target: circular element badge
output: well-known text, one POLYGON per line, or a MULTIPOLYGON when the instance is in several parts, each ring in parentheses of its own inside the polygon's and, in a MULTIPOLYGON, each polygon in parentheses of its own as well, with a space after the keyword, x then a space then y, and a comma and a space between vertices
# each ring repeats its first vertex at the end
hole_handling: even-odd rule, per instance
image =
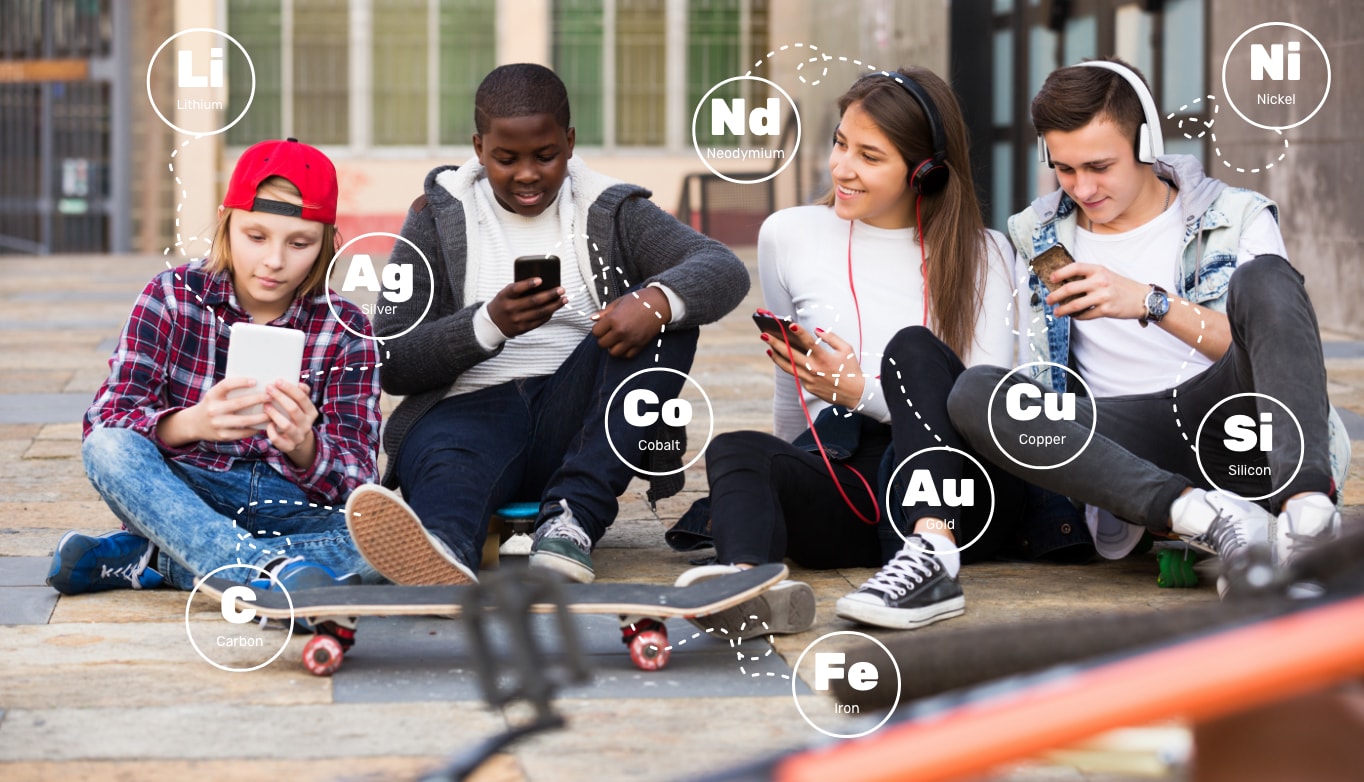
POLYGON ((188 595, 185 612, 185 627, 191 645, 201 658, 218 669, 230 672, 247 672, 257 670, 273 662, 284 650, 292 636, 294 624, 293 602, 286 588, 262 568, 243 564, 228 564, 209 572, 188 595), (256 611, 249 606, 256 599, 254 590, 238 582, 224 589, 216 610, 208 614, 192 614, 192 607, 206 580, 220 573, 234 569, 241 569, 268 580, 282 592, 289 604, 290 616, 286 623, 287 633, 263 633, 256 622, 256 611))
POLYGON ((607 402, 605 427, 608 443, 616 458, 640 475, 665 476, 684 471, 701 458, 714 435, 715 418, 710 399, 701 385, 684 372, 667 367, 651 367, 634 372, 614 389, 607 402), (704 402, 709 422, 705 441, 693 457, 679 468, 663 471, 649 470, 643 463, 652 454, 682 457, 686 448, 685 441, 679 437, 659 435, 669 429, 682 429, 692 422, 697 406, 682 394, 689 384, 704 402), (659 390, 656 376, 646 383, 642 377, 657 373, 668 373, 682 377, 681 389, 671 396, 659 390), (616 416, 618 396, 622 406, 616 416))
POLYGON ((1097 409, 1091 389, 1080 375, 1064 365, 1051 362, 1032 362, 1015 368, 1003 376, 992 391, 987 404, 987 427, 995 444, 1004 455, 1017 464, 1026 468, 1044 470, 1060 467, 1079 457, 1091 442, 1096 429, 1097 409), (1079 381, 1089 401, 1089 405, 1078 405, 1077 394, 1071 392, 1058 393, 1041 387, 1026 377, 1015 383, 1009 383, 1010 377, 1032 367, 1059 368, 1079 381), (1008 420, 996 421, 995 401, 1000 391, 1007 384, 1001 417, 1008 420), (1088 430, 1082 440, 1076 433, 1076 423, 1088 430))
MULTIPOLYGON (((993 482, 981 462, 966 452, 947 446, 936 446, 923 449, 902 460, 892 473, 886 487, 885 506, 888 515, 893 512, 898 476, 904 468, 914 462, 918 464, 904 481, 900 506, 906 514, 916 508, 933 508, 934 512, 928 530, 957 541, 961 530, 962 516, 984 503, 977 487, 983 486, 988 495, 988 511, 982 529, 968 542, 955 548, 958 552, 966 550, 983 536, 992 521, 996 506, 996 500, 993 482), (941 485, 934 480, 935 472, 928 460, 943 452, 960 456, 966 460, 958 478, 942 480, 941 485)), ((908 537, 895 522, 890 527, 908 544, 908 537)), ((921 550, 917 545, 909 544, 914 548, 921 550)))
POLYGON ((1225 54, 1221 71, 1223 93, 1232 109, 1246 122, 1261 129, 1282 131, 1302 125, 1315 116, 1324 104, 1331 88, 1331 66, 1326 50, 1314 35, 1300 26, 1286 22, 1267 22, 1253 26, 1237 37, 1225 54))
MULTIPOLYGON (((386 263, 381 270, 376 266, 371 255, 357 252, 347 260, 345 276, 340 286, 343 293, 366 298, 373 297, 373 301, 357 302, 365 315, 372 320, 377 315, 395 314, 399 305, 409 300, 414 293, 415 280, 412 274, 412 264, 386 263)), ((359 333, 338 317, 330 288, 327 294, 327 304, 332 315, 345 330, 356 336, 373 340, 394 340, 407 334, 424 320, 434 300, 434 272, 425 254, 410 240, 397 234, 376 231, 359 235, 345 242, 329 262, 325 278, 330 280, 338 262, 347 249, 364 240, 376 237, 387 237, 406 243, 424 263, 427 274, 426 303, 421 315, 412 323, 398 333, 380 338, 359 333)))
POLYGON ((1237 494, 1252 502, 1267 499, 1292 482, 1301 469, 1305 453, 1302 427, 1295 414, 1278 399, 1262 393, 1244 392, 1227 397, 1211 407, 1201 421, 1195 436, 1194 450, 1197 463, 1202 476, 1215 488, 1237 494), (1288 477, 1275 476, 1267 458, 1272 449, 1292 446, 1297 452, 1296 466, 1288 477), (1264 399, 1281 409, 1293 426, 1284 441, 1284 417, 1255 403, 1254 398, 1264 399), (1258 490, 1251 487, 1268 490, 1255 496, 1247 496, 1258 490))
POLYGON ((729 78, 716 84, 704 95, 695 108, 692 121, 693 146, 704 165, 715 175, 726 181, 737 184, 754 184, 764 182, 775 177, 794 161, 801 142, 801 122, 796 104, 787 92, 774 82, 755 76, 744 75, 729 78), (786 103, 772 96, 758 106, 750 106, 744 98, 725 99, 711 96, 727 84, 744 81, 760 83, 778 91, 786 103), (755 178, 739 178, 722 172, 715 167, 714 161, 768 159, 781 158, 781 163, 773 170, 764 174, 760 171, 754 172, 755 178), (762 145, 745 144, 748 136, 771 137, 780 140, 783 136, 782 129, 784 121, 793 121, 795 125, 794 142, 789 152, 781 147, 772 148, 762 145), (702 135, 708 136, 710 143, 703 148, 701 142, 702 135), (788 109, 789 117, 783 120, 783 105, 788 109), (703 116, 709 120, 708 125, 702 125, 703 116))
POLYGON ((835 631, 819 637, 802 651, 793 668, 792 696, 800 716, 816 731, 833 738, 857 738, 875 732, 888 721, 898 706, 901 690, 901 674, 898 663, 885 646, 874 637, 855 631, 835 631), (801 702, 800 690, 802 663, 812 654, 813 670, 809 676, 815 696, 830 696, 834 681, 843 681, 852 691, 882 696, 873 698, 878 702, 890 700, 892 704, 880 721, 871 727, 855 732, 838 732, 846 729, 850 717, 860 717, 860 705, 834 701, 827 697, 814 698, 809 712, 801 702), (848 650, 840 644, 831 644, 827 640, 840 636, 856 636, 871 642, 874 646, 860 649, 866 659, 850 660, 848 650), (893 698, 888 698, 882 689, 893 687, 893 698))
POLYGON ((224 32, 210 28, 192 28, 175 33, 160 44, 150 59, 145 80, 148 99, 158 118, 171 129, 186 135, 199 137, 217 135, 235 126, 245 115, 253 103, 257 85, 253 62, 248 52, 236 39, 224 32), (250 86, 247 99, 241 110, 226 125, 215 126, 221 116, 225 116, 229 95, 224 40, 236 47, 244 57, 250 76, 250 86), (153 88, 153 75, 162 52, 175 41, 173 64, 161 67, 173 67, 174 103, 172 111, 178 122, 187 123, 195 119, 205 124, 204 128, 184 127, 171 121, 158 103, 153 88))

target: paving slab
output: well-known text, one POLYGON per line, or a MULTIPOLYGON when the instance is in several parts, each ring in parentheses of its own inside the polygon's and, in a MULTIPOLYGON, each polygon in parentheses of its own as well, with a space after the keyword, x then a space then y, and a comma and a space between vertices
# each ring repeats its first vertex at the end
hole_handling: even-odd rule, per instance
POLYGON ((0 586, 0 625, 35 625, 47 623, 57 602, 58 595, 51 588, 44 586, 0 586))
POLYGON ((0 556, 0 587, 27 587, 44 586, 47 572, 52 560, 45 557, 14 557, 0 556))
POLYGON ((80 421, 91 404, 91 398, 87 394, 73 393, 50 393, 46 394, 0 394, 0 423, 39 423, 43 424, 80 421))
MULTIPOLYGON (((748 640, 736 646, 700 631, 682 619, 667 622, 672 655, 663 671, 645 672, 634 667, 621 640, 618 622, 612 617, 589 615, 573 617, 580 645, 593 676, 589 683, 564 688, 563 698, 611 698, 746 697, 779 696, 790 692, 790 668, 764 639, 748 640)), ((347 655, 342 670, 334 676, 336 702, 393 702, 415 700, 475 700, 482 697, 465 628, 461 621, 408 617, 362 618, 357 631, 357 644, 347 655)), ((532 617, 532 638, 550 655, 562 647, 550 617, 532 617)), ((488 636, 496 656, 510 658, 512 653, 505 632, 494 626, 488 636)))
POLYGON ((135 720, 121 707, 79 708, 9 709, 0 730, 0 761, 172 760, 333 759, 340 752, 347 756, 444 756, 505 728, 505 721, 478 702, 333 704, 284 706, 223 704, 209 691, 191 703, 138 708, 135 720))

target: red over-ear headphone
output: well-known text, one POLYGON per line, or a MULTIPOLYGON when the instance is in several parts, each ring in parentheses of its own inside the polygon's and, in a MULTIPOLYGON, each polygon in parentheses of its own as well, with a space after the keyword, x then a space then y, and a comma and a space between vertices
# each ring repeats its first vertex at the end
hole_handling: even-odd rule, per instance
POLYGON ((927 119, 931 132, 934 152, 931 157, 924 160, 914 167, 909 177, 909 184, 917 195, 924 196, 941 191, 949 181, 950 171, 946 164, 946 144, 940 116, 936 105, 926 91, 912 78, 899 72, 880 71, 868 74, 867 78, 879 76, 890 78, 899 85, 919 104, 927 119))

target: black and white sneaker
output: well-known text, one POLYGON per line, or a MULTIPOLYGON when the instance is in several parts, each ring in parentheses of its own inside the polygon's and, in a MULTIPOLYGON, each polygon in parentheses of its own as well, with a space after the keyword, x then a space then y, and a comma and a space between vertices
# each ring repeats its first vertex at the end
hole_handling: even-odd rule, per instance
POLYGON ((840 617, 875 626, 893 629, 914 629, 964 614, 964 596, 957 578, 949 574, 935 553, 931 543, 919 535, 911 535, 896 556, 856 591, 839 599, 836 604, 836 614, 840 617))

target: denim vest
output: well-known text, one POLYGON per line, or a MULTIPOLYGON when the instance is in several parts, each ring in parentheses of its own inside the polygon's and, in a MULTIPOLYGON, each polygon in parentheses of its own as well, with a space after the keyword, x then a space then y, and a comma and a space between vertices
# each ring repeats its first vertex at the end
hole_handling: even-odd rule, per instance
MULTIPOLYGON (((1200 164, 1190 156, 1165 156, 1156 161, 1156 174, 1175 181, 1184 210, 1184 232, 1179 277, 1172 294, 1218 312, 1225 312, 1231 275, 1235 271, 1242 231, 1265 208, 1278 220, 1277 204, 1255 191, 1227 186, 1204 175, 1200 164)), ((1058 242, 1069 249, 1075 246, 1079 206, 1060 190, 1040 199, 1008 220, 1010 236, 1018 255, 1018 280, 1035 256, 1058 242)), ((1039 277, 1028 270, 1031 309, 1028 322, 1020 324, 1021 336, 1029 346, 1028 354, 1020 357, 1021 363, 1048 362, 1070 365, 1070 317, 1054 317, 1039 277)), ((1330 463, 1338 497, 1349 469, 1351 450, 1348 434, 1334 407, 1329 407, 1330 463)), ((1056 366, 1031 367, 1032 377, 1059 392, 1067 391, 1068 374, 1056 366)))

